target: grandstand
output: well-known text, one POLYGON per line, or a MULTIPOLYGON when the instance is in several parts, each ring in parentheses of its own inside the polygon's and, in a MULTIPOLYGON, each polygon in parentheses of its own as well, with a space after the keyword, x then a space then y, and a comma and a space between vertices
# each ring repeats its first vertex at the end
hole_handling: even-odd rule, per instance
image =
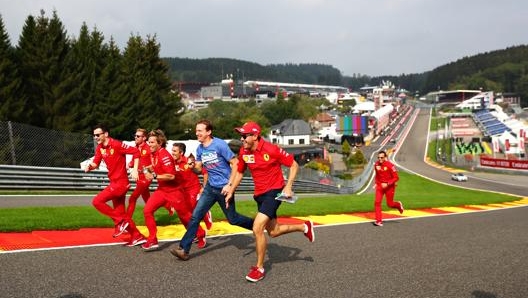
POLYGON ((491 113, 489 110, 483 109, 484 110, 479 110, 472 114, 475 121, 484 135, 490 137, 496 135, 500 135, 506 131, 511 132, 512 130, 491 113))

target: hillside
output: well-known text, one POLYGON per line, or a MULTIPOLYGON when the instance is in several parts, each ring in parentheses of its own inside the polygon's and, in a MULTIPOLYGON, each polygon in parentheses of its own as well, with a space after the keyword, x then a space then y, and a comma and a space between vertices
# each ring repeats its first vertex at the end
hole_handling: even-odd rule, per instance
POLYGON ((377 85, 383 80, 389 80, 399 87, 421 94, 425 94, 430 91, 456 89, 473 89, 492 90, 497 92, 516 93, 522 97, 522 107, 528 106, 528 45, 521 45, 493 51, 462 58, 456 61, 438 67, 430 71, 418 74, 404 74, 397 76, 382 76, 372 77, 364 75, 343 76, 339 70, 331 65, 317 64, 286 64, 264 65, 240 60, 223 58, 194 59, 182 58, 162 58, 169 66, 171 78, 176 81, 199 82, 217 82, 231 74, 235 80, 258 80, 313 84, 336 85, 344 86, 356 90, 366 85, 377 85))

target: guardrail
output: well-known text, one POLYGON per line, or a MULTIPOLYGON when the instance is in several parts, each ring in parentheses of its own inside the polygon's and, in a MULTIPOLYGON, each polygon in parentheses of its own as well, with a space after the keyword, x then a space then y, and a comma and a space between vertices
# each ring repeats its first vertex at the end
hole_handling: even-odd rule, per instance
MULTIPOLYGON (((107 186, 109 182, 106 171, 95 170, 87 173, 80 169, 73 168, 40 167, 24 166, 0 165, 0 190, 95 190, 99 190, 107 186)), ((320 192, 321 193, 348 193, 347 188, 339 186, 320 184, 316 182, 303 180, 295 180, 294 187, 295 192, 300 193, 320 192)), ((244 177, 240 185, 237 190, 244 192, 253 192, 254 186, 251 177, 244 177)), ((151 186, 152 191, 158 186, 155 180, 151 186)), ((131 181, 132 188, 135 188, 135 182, 131 181)))

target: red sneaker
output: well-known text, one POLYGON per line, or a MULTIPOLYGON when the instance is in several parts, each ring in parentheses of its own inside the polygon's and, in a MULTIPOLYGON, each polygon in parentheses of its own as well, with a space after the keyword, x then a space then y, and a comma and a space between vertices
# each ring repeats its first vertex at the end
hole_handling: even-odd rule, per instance
POLYGON ((314 242, 315 238, 315 236, 313 226, 313 221, 311 220, 307 221, 304 222, 306 223, 304 223, 307 228, 307 230, 304 234, 308 239, 310 242, 314 242))
POLYGON ((147 242, 147 240, 143 235, 139 235, 135 238, 131 238, 125 245, 125 246, 130 247, 132 247, 143 244, 147 242))
POLYGON ((206 236, 198 238, 197 246, 200 250, 201 249, 205 248, 207 244, 207 241, 205 237, 206 236))
POLYGON ((153 251, 158 249, 159 248, 158 241, 156 240, 148 240, 142 245, 142 249, 145 251, 153 251))
POLYGON ((206 226, 207 230, 210 230, 212 226, 213 222, 212 216, 210 211, 208 211, 204 217, 203 219, 206 226))
POLYGON ((401 215, 404 211, 404 208, 402 202, 399 202, 399 205, 398 210, 401 215))
POLYGON ((129 225, 128 221, 124 219, 123 219, 115 226, 115 230, 113 236, 114 238, 118 237, 124 233, 125 233, 127 228, 129 225))
POLYGON ((260 269, 258 267, 254 266, 253 265, 250 269, 250 272, 246 275, 246 279, 249 281, 253 282, 257 282, 261 280, 265 277, 265 272, 264 268, 260 269))

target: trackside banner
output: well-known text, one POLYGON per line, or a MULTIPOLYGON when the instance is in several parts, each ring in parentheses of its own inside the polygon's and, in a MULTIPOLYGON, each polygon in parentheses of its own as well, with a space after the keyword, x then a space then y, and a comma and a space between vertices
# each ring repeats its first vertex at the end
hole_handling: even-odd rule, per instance
POLYGON ((505 168, 519 170, 527 170, 528 172, 528 160, 521 160, 501 159, 497 159, 485 157, 480 157, 480 162, 481 166, 492 167, 501 168, 505 168))

